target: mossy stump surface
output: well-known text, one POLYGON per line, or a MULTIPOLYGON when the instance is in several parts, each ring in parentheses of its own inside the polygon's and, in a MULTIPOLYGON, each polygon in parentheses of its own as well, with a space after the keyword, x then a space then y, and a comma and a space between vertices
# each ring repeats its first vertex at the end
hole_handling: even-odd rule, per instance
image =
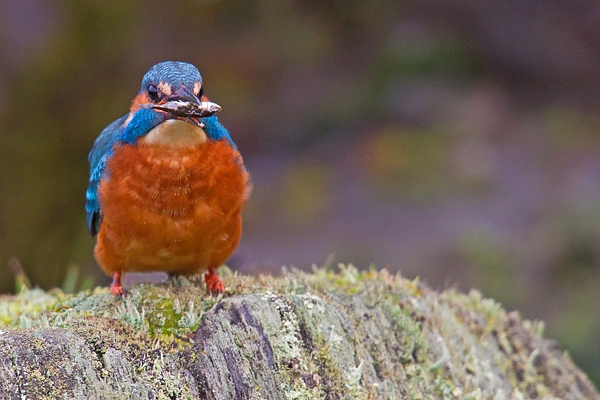
POLYGON ((340 265, 338 271, 315 269, 312 274, 296 271, 286 272, 280 277, 227 275, 224 280, 229 292, 224 296, 208 296, 199 278, 173 278, 163 284, 142 284, 130 288, 127 298, 117 299, 104 289, 72 295, 31 289, 16 296, 0 297, 0 399, 310 399, 314 398, 343 399, 600 399, 590 381, 552 341, 542 338, 543 323, 522 320, 516 312, 506 312, 496 303, 473 290, 467 295, 450 290, 439 293, 416 282, 382 271, 358 272, 354 267, 340 265))

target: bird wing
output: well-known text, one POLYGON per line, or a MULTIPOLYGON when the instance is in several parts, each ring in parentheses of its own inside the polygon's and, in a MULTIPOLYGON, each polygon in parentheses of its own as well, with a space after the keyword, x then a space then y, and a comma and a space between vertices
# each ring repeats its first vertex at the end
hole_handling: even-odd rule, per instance
POLYGON ((86 194, 86 203, 87 225, 91 234, 95 236, 99 231, 102 218, 98 197, 98 189, 106 164, 107 157, 111 154, 114 143, 122 136, 124 129, 124 123, 129 114, 128 114, 111 123, 103 130, 95 141, 88 157, 90 164, 90 179, 88 188, 86 194))

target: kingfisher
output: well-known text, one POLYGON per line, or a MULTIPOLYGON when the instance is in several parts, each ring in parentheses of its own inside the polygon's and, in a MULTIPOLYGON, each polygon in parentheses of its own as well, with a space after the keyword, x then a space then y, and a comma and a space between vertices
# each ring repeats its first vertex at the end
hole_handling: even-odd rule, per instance
POLYGON ((225 288, 216 271, 232 254, 240 240, 242 229, 241 211, 250 194, 251 184, 241 156, 229 133, 214 114, 222 109, 205 96, 201 74, 195 66, 185 62, 167 61, 153 65, 143 78, 140 91, 134 99, 127 114, 108 125, 96 139, 89 154, 90 178, 86 196, 87 227, 96 239, 94 255, 101 268, 113 279, 109 291, 117 296, 126 294, 120 279, 123 273, 161 271, 171 274, 191 275, 204 272, 208 292, 223 293, 225 288))

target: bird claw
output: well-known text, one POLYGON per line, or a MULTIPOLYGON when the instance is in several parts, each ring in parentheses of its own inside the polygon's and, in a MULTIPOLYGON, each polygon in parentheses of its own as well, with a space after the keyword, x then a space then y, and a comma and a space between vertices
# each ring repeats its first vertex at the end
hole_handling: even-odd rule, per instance
POLYGON ((225 292, 225 288, 223 282, 217 274, 214 269, 209 269, 205 276, 205 281, 207 285, 207 290, 212 293, 217 294, 221 294, 225 292))
POLYGON ((118 298, 125 297, 127 293, 127 291, 120 285, 114 285, 114 284, 110 286, 109 291, 118 298))
POLYGON ((126 295, 126 291, 123 287, 121 283, 121 273, 122 272, 118 271, 113 273, 113 280, 111 285, 109 289, 110 292, 119 298, 123 297, 126 295))

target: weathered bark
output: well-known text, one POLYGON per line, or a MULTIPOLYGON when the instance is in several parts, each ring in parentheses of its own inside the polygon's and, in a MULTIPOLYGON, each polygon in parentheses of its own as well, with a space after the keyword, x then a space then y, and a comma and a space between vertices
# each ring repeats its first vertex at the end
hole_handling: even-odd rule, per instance
POLYGON ((354 268, 341 266, 339 274, 320 269, 311 274, 287 273, 281 278, 231 276, 225 279, 229 294, 219 299, 207 296, 198 280, 175 279, 160 285, 139 285, 130 289, 127 298, 118 300, 104 290, 71 296, 34 290, 0 299, 0 398, 151 399, 306 399, 310 398, 409 399, 421 398, 494 399, 523 398, 600 399, 589 380, 554 343, 541 337, 542 323, 521 320, 517 313, 506 313, 495 301, 483 299, 475 290, 466 296, 451 290, 440 293, 384 271, 358 273, 354 268))

